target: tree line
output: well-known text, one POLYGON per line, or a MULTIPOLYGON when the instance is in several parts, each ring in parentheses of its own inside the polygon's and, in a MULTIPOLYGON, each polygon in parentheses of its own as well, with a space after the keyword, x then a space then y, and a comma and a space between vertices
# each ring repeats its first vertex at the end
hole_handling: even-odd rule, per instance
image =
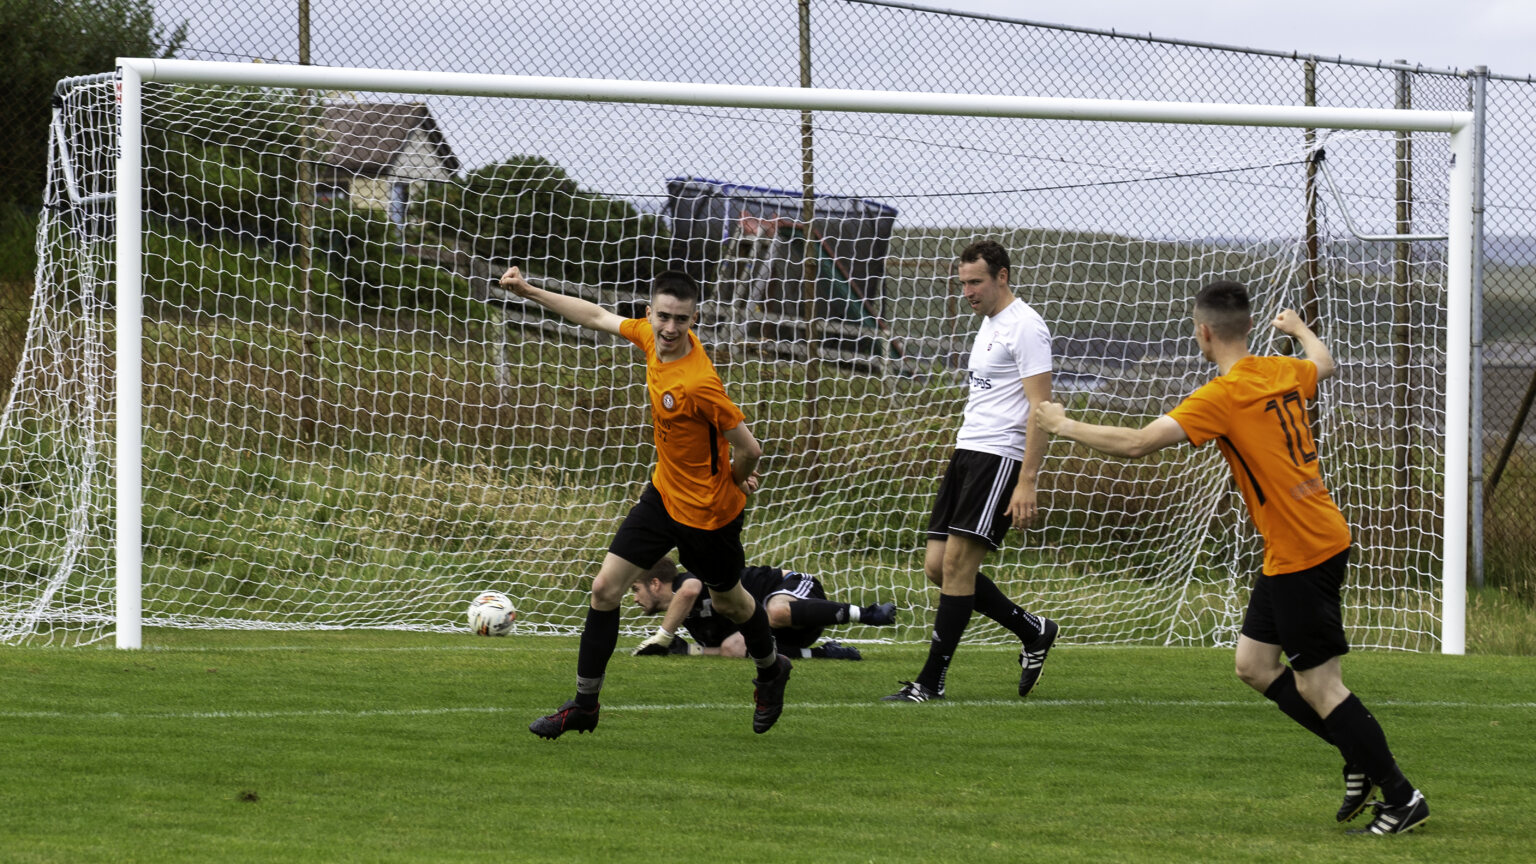
MULTIPOLYGON (((254 88, 180 87, 146 100, 146 212, 180 232, 237 243, 296 244, 302 161, 316 165, 324 145, 317 135, 317 106, 254 88)), ((515 261, 547 275, 571 281, 624 286, 647 283, 665 241, 661 221, 626 202, 583 189, 559 166, 540 156, 515 155, 434 189, 425 201, 413 203, 411 216, 423 225, 424 242, 438 241, 495 261, 515 261)), ((7 83, 8 122, 0 124, 0 213, 36 213, 47 174, 47 146, 54 86, 60 78, 110 71, 118 56, 172 57, 186 43, 187 25, 158 20, 151 0, 5 0, 0 3, 0 74, 7 83)), ((409 296, 378 297, 381 286, 441 282, 403 259, 384 213, 334 204, 314 209, 311 243, 318 247, 317 264, 334 272, 354 301, 412 304, 409 296)))

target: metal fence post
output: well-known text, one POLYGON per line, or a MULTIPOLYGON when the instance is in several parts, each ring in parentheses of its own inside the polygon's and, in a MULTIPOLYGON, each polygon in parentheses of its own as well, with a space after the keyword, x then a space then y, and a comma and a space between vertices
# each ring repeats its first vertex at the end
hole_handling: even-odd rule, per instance
POLYGON ((1470 405, 1469 479, 1473 584, 1480 590, 1484 584, 1484 523, 1482 386, 1483 382, 1483 322, 1482 318, 1485 137, 1487 66, 1475 66, 1469 77, 1471 107, 1474 117, 1473 122, 1472 257, 1470 405))
MULTIPOLYGON (((1308 158, 1305 170, 1305 185, 1304 194, 1306 205, 1305 228, 1306 266, 1306 281, 1301 308, 1302 319, 1314 328, 1318 328, 1319 234, 1317 207, 1317 164, 1315 159, 1308 158)), ((1304 104, 1309 107, 1316 107, 1316 60, 1308 59, 1303 63, 1304 79, 1304 104)), ((1304 140, 1310 157, 1316 144, 1317 129, 1307 127, 1304 131, 1304 140)))
MULTIPOLYGON (((1401 489, 1409 488, 1410 444, 1409 423, 1411 323, 1408 290, 1412 249, 1410 243, 1400 242, 1394 245, 1393 289, 1394 323, 1392 333, 1393 349, 1394 457, 1394 484, 1401 489)), ((1396 214, 1395 234, 1404 235, 1412 233, 1412 139, 1409 132, 1397 132, 1394 162, 1396 214)), ((1412 81, 1406 68, 1398 68, 1395 72, 1394 108, 1402 110, 1412 109, 1412 81)), ((1397 59, 1399 65, 1407 62, 1397 59)), ((1418 507, 1416 501, 1409 506, 1418 507)), ((1400 513, 1408 513, 1406 507, 1400 513)))

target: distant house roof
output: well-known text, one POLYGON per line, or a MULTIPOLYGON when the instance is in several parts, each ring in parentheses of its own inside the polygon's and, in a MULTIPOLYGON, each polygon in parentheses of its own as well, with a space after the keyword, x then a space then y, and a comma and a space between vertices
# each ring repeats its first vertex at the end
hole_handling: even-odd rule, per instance
POLYGON ((327 106, 322 115, 324 135, 333 144, 325 158, 325 164, 333 168, 366 176, 378 176, 389 167, 405 146, 411 131, 419 130, 426 136, 447 171, 456 172, 460 165, 424 103, 353 103, 327 106))

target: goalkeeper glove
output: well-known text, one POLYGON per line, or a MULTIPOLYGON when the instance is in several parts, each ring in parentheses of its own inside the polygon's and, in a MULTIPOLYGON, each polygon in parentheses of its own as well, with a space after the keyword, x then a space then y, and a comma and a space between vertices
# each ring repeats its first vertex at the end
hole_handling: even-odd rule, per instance
POLYGON ((658 628, 657 632, 644 641, 632 651, 632 656, 644 656, 667 655, 676 636, 662 628, 658 628))
POLYGON ((668 650, 671 655, 678 655, 683 656, 696 655, 702 653, 702 648, 689 642, 687 639, 681 636, 677 636, 668 650))

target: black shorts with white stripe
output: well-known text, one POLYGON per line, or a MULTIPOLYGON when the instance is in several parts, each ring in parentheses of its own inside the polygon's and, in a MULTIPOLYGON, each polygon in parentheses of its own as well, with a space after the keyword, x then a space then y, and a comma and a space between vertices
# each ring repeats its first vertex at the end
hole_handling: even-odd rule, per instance
POLYGON ((815 599, 826 600, 827 596, 824 588, 816 577, 793 571, 782 571, 783 575, 780 584, 770 591, 766 592, 762 599, 765 604, 770 597, 784 593, 794 599, 815 599))
POLYGON ((986 453, 962 449, 955 451, 940 485, 927 530, 928 539, 944 540, 953 535, 970 537, 983 543, 993 550, 999 549, 1012 522, 1006 512, 1021 469, 1020 460, 986 453))
MULTIPOLYGON (((775 595, 786 595, 792 600, 828 600, 824 587, 816 577, 792 571, 783 571, 783 579, 779 586, 763 597, 764 605, 775 595)), ((822 626, 774 629, 773 633, 781 651, 797 652, 811 647, 820 639, 824 631, 822 626)))

